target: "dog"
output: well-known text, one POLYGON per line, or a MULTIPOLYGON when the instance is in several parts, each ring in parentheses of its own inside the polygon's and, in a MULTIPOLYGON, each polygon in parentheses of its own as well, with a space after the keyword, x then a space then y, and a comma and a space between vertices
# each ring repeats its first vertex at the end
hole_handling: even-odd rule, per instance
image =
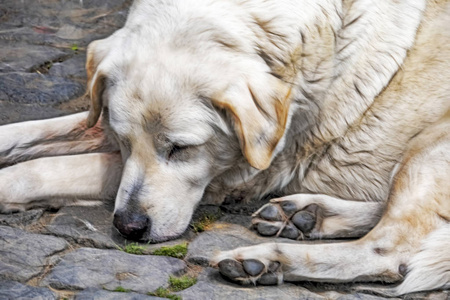
POLYGON ((22 210, 37 206, 91 205, 98 199, 115 198, 114 225, 128 239, 159 242, 175 238, 185 231, 199 202, 220 204, 226 197, 248 200, 279 194, 254 214, 252 224, 259 234, 299 240, 310 239, 356 238, 350 241, 327 244, 269 243, 217 253, 210 261, 224 276, 240 283, 279 284, 285 281, 317 281, 340 282, 369 281, 402 282, 391 291, 394 295, 450 287, 450 112, 450 1, 327 0, 311 1, 291 0, 204 0, 163 1, 135 0, 124 27, 105 39, 92 42, 87 51, 88 94, 91 100, 90 111, 57 118, 4 125, 0 129, 0 204, 2 212, 22 210))

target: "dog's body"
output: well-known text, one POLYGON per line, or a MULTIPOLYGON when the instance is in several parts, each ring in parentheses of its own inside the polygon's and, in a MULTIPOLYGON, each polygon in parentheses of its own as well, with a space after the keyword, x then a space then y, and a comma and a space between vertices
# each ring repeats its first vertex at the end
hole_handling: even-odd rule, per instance
POLYGON ((313 1, 195 1, 151 1, 137 0, 131 10, 126 25, 107 39, 92 43, 89 48, 87 65, 89 93, 92 99, 91 112, 49 120, 6 125, 0 128, 0 165, 22 162, 0 170, 0 206, 5 210, 24 209, 36 205, 61 205, 57 199, 64 196, 74 199, 95 199, 116 196, 114 224, 126 237, 158 241, 176 237, 186 229, 194 209, 200 201, 219 203, 226 197, 260 198, 268 194, 290 195, 272 201, 254 215, 253 223, 261 234, 296 238, 365 237, 356 241, 323 245, 267 244, 220 253, 213 260, 224 275, 241 282, 278 283, 283 280, 353 281, 358 280, 405 280, 393 293, 400 294, 414 291, 449 287, 450 281, 450 187, 448 183, 450 176, 450 46, 450 3, 446 1, 313 1), (97 122, 103 108, 102 122, 97 122))

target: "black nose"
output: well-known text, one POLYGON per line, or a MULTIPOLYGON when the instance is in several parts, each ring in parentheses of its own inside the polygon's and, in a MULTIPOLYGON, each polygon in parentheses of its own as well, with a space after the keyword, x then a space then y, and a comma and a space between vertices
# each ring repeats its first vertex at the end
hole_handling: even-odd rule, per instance
POLYGON ((149 217, 143 214, 135 213, 127 211, 117 211, 114 216, 113 224, 124 237, 128 239, 135 240, 142 240, 144 236, 145 232, 149 230, 151 226, 151 221, 149 217))

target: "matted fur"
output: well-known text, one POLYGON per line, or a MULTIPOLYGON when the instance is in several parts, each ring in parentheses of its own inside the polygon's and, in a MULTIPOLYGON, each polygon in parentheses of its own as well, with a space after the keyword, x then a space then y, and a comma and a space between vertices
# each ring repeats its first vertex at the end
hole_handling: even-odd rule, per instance
MULTIPOLYGON (((295 280, 358 281, 365 280, 404 281, 392 294, 449 287, 450 278, 449 233, 450 209, 450 121, 447 113, 450 108, 450 7, 449 1, 327 0, 314 1, 210 0, 157 1, 135 0, 125 26, 106 39, 93 42, 87 51, 88 93, 92 101, 91 111, 55 119, 0 126, 0 164, 7 167, 0 171, 0 207, 5 211, 26 209, 38 205, 62 205, 61 196, 81 204, 103 197, 116 197, 115 215, 144 216, 151 221, 141 238, 156 242, 177 237, 186 229, 195 208, 200 202, 221 203, 226 196, 249 200, 272 194, 286 195, 271 201, 270 207, 288 201, 300 211, 313 204, 320 208, 317 224, 309 234, 310 238, 363 237, 353 242, 328 245, 266 244, 219 253, 212 260, 214 265, 228 259, 239 262, 257 258, 267 269, 274 260, 282 264, 279 282, 295 280)), ((243 282, 259 280, 260 275, 236 279, 243 282)), ((254 223, 263 222, 255 215, 254 223)))

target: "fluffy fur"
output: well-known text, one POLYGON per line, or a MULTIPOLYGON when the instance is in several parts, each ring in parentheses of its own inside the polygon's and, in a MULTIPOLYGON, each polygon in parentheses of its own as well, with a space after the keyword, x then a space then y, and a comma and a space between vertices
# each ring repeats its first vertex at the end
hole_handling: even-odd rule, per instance
MULTIPOLYGON (((86 200, 115 195, 115 224, 124 235, 156 242, 174 238, 185 230, 198 202, 220 203, 227 197, 254 199, 270 194, 287 195, 264 206, 282 212, 283 203, 290 203, 296 210, 315 214, 315 225, 303 238, 364 237, 354 242, 323 245, 264 244, 220 253, 212 260, 214 264, 231 260, 239 264, 251 258, 264 263, 266 273, 273 262, 281 263, 276 280, 311 280, 344 281, 367 280, 403 281, 394 294, 445 287, 449 286, 448 226, 450 218, 450 143, 449 112, 450 104, 450 3, 446 1, 323 0, 317 1, 208 0, 160 1, 136 0, 131 9, 125 26, 106 39, 94 42, 89 46, 87 63, 88 91, 92 103, 90 112, 44 121, 25 122, 0 127, 0 165, 15 165, 0 170, 0 205, 3 210, 25 209, 37 205, 60 205, 60 196, 86 200), (68 157, 37 158, 62 154, 80 154, 68 157)), ((253 223, 280 227, 279 234, 290 220, 272 222, 261 217, 261 211, 255 214, 253 223)), ((247 275, 233 280, 245 282, 260 280, 264 274, 247 275)))

